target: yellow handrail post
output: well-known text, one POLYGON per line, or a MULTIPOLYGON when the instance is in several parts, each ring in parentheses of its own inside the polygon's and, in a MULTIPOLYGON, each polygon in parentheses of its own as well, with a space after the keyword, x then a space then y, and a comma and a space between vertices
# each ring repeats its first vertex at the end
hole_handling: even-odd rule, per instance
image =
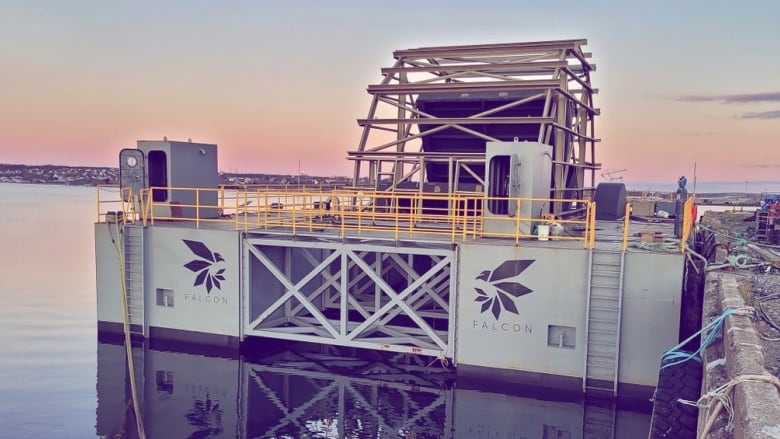
POLYGON ((595 202, 594 202, 592 211, 591 212, 591 243, 590 247, 591 249, 595 249, 596 234, 597 231, 596 226, 597 228, 596 213, 597 207, 595 202))
POLYGON ((96 209, 97 217, 96 222, 100 223, 100 215, 101 195, 101 187, 99 184, 96 189, 97 190, 96 205, 96 209))
POLYGON ((459 211, 460 207, 458 195, 455 195, 455 199, 453 201, 453 197, 450 193, 448 196, 448 204, 454 207, 451 211, 455 217, 450 219, 451 227, 451 231, 450 235, 451 243, 455 243, 455 234, 458 223, 460 218, 459 211))
POLYGON ((515 234, 515 245, 519 245, 520 235, 520 203, 521 203, 519 199, 517 199, 515 205, 515 234))
POLYGON ((409 202, 409 210, 408 215, 409 229, 408 231, 410 238, 413 234, 413 225, 415 218, 417 199, 418 194, 415 194, 410 197, 409 202))
POLYGON ((224 204, 225 192, 224 185, 220 185, 219 187, 218 194, 218 204, 219 206, 218 215, 222 215, 224 212, 224 204))
POLYGON ((238 218, 239 214, 237 207, 238 207, 239 199, 239 192, 236 192, 235 197, 234 203, 236 207, 233 216, 234 228, 235 230, 239 230, 239 222, 238 218))
POLYGON ((196 228, 199 228, 200 220, 200 203, 199 205, 200 192, 199 188, 195 188, 195 199, 196 219, 196 228))
POLYGON ((148 212, 150 219, 150 223, 153 227, 154 223, 154 216, 155 218, 154 209, 154 188, 150 188, 148 193, 148 197, 149 201, 148 200, 149 212, 148 212))
POLYGON ((624 218, 624 223, 622 241, 622 251, 627 251, 627 246, 630 224, 631 203, 626 203, 625 213, 624 218))
POLYGON ((357 201, 356 205, 357 209, 357 230, 359 235, 361 234, 362 230, 362 198, 358 199, 359 193, 354 196, 357 201))
POLYGON ((397 242, 399 235, 399 219, 400 221, 399 214, 399 205, 397 197, 397 195, 393 194, 393 204, 395 212, 394 215, 395 219, 394 224, 395 222, 394 229, 394 238, 397 242))
MULTIPOLYGON (((297 196, 295 195, 294 194, 292 201, 291 206, 292 204, 292 213, 291 211, 292 219, 292 233, 294 237, 296 234, 297 225, 296 216, 296 204, 297 206, 296 200, 297 196)), ((297 191, 296 194, 298 193, 297 191)))
POLYGON ((594 201, 591 217, 591 227, 592 231, 591 236, 591 249, 595 249, 596 233, 596 227, 597 223, 596 218, 597 206, 595 202, 594 201))
POLYGON ((340 231, 341 239, 345 239, 345 227, 346 219, 344 214, 345 212, 345 203, 341 202, 339 202, 340 227, 340 231))
POLYGON ((688 238, 692 227, 693 226, 692 209, 694 203, 694 199, 691 195, 684 204, 683 223, 682 227, 683 227, 681 236, 680 247, 680 252, 685 252, 688 238))
POLYGON ((268 203, 268 192, 264 190, 263 195, 263 210, 264 216, 263 214, 264 219, 263 224, 264 222, 264 229, 268 229, 269 214, 268 209, 269 204, 268 203))

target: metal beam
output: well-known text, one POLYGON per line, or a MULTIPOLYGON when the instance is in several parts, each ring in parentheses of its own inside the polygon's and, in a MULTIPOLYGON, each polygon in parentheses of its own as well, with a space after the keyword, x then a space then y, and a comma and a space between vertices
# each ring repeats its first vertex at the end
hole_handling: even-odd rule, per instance
POLYGON ((483 92, 500 92, 553 89, 559 86, 559 82, 554 80, 529 80, 525 81, 518 81, 466 83, 417 84, 413 83, 401 84, 389 84, 369 85, 367 89, 369 94, 386 95, 420 94, 423 93, 460 93, 483 92))
POLYGON ((385 125, 403 123, 432 125, 455 124, 481 124, 485 125, 500 124, 536 124, 551 123, 555 120, 551 117, 477 117, 448 118, 427 117, 423 118, 394 119, 390 118, 368 119, 357 119, 358 126, 373 125, 385 125))

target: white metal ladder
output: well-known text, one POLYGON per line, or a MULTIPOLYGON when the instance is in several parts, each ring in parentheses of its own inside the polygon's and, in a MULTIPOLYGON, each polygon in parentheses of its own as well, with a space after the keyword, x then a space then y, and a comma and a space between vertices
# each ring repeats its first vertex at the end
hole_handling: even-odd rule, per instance
POLYGON ((621 327, 621 317, 625 255, 625 251, 612 251, 592 249, 589 255, 589 272, 586 305, 585 350, 585 362, 583 380, 583 391, 611 392, 613 396, 617 396, 621 327))
POLYGON ((125 289, 127 304, 128 319, 131 333, 146 336, 144 295, 145 297, 144 272, 144 229, 142 225, 126 224, 123 228, 124 265, 125 289))
POLYGON ((616 405, 614 400, 595 400, 590 398, 586 398, 583 405, 584 412, 583 415, 583 439, 611 439, 615 438, 616 411, 616 405))

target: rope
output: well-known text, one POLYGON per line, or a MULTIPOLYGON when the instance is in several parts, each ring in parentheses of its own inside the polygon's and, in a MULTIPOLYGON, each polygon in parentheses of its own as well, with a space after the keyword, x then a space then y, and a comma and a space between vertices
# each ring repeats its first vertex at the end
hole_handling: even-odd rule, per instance
POLYGON ((726 263, 720 264, 712 264, 707 267, 707 271, 717 270, 723 268, 732 267, 738 269, 750 269, 770 265, 772 264, 769 262, 749 263, 749 255, 742 253, 737 254, 730 254, 727 256, 726 263))
POLYGON ((708 324, 682 342, 663 353, 661 356, 662 369, 680 364, 692 359, 701 362, 700 353, 712 344, 720 333, 725 319, 728 315, 752 315, 754 311, 751 307, 738 308, 740 309, 729 308, 724 310, 722 314, 714 319, 708 324), (699 347, 696 351, 692 352, 681 351, 681 349, 691 341, 706 332, 706 334, 699 347), (669 361, 666 365, 662 363, 669 361))
POLYGON ((426 367, 430 367, 432 365, 438 360, 440 364, 443 368, 447 368, 449 366, 449 362, 447 358, 445 356, 444 352, 440 352, 439 355, 431 360, 426 367))
POLYGON ((729 234, 714 228, 707 226, 703 224, 699 223, 698 225, 701 229, 709 231, 717 235, 723 236, 727 238, 735 244, 735 246, 739 247, 747 245, 750 242, 745 238, 729 234))
POLYGON ((731 393, 734 387, 739 384, 750 381, 755 382, 765 382, 774 385, 779 392, 780 390, 780 379, 771 375, 755 375, 747 374, 737 376, 728 382, 710 391, 703 395, 695 402, 681 399, 677 399, 680 403, 697 407, 708 411, 707 419, 705 425, 699 438, 704 439, 708 436, 721 411, 725 409, 728 415, 728 420, 725 428, 726 432, 731 432, 733 428, 734 408, 731 398, 731 393))
POLYGON ((126 292, 125 263, 122 247, 122 234, 118 222, 115 223, 117 236, 117 240, 111 239, 118 257, 120 281, 120 292, 123 311, 123 318, 124 340, 131 390, 131 396, 138 434, 140 439, 146 439, 140 408, 138 401, 133 358, 130 331, 129 313, 126 292))
POLYGON ((640 241, 633 245, 639 249, 651 251, 676 252, 680 251, 680 239, 665 238, 663 242, 659 243, 651 243, 640 241))

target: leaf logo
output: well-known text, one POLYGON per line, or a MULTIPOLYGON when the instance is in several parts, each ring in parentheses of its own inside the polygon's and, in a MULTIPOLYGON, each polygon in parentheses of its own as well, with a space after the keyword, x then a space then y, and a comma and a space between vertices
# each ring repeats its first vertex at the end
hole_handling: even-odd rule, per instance
POLYGON ((502 264, 492 271, 488 270, 482 271, 475 279, 484 282, 483 288, 474 287, 477 293, 475 301, 482 304, 481 309, 481 313, 485 313, 489 310, 498 321, 502 309, 508 312, 520 315, 515 303, 515 299, 521 296, 531 293, 532 290, 517 282, 506 281, 509 279, 518 276, 532 264, 535 260, 512 260, 503 262, 502 264))
POLYGON ((198 286, 205 283, 207 293, 210 293, 213 287, 220 289, 222 281, 225 281, 224 273, 225 269, 213 266, 219 262, 224 262, 224 258, 218 252, 213 252, 202 242, 188 240, 184 239, 183 242, 199 259, 194 259, 183 266, 197 274, 193 286, 198 286))

